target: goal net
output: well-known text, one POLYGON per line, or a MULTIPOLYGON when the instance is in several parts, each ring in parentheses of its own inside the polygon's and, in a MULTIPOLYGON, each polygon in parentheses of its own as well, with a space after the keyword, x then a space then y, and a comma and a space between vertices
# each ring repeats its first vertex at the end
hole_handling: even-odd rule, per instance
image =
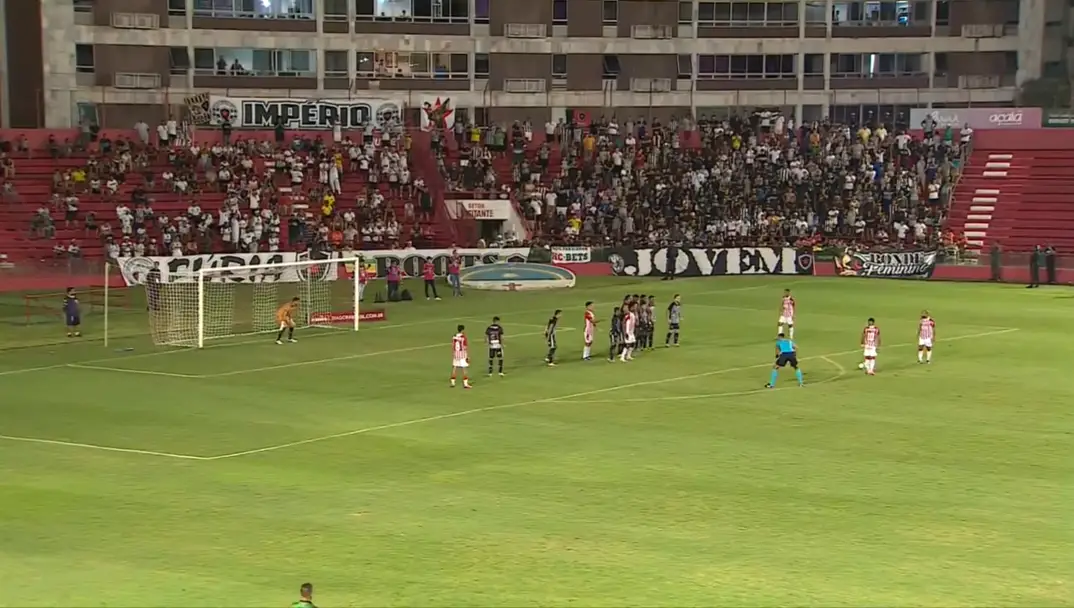
POLYGON ((345 258, 219 268, 203 268, 192 274, 170 274, 165 283, 149 283, 145 285, 152 337, 155 344, 201 348, 209 340, 276 331, 280 328, 276 315, 279 307, 297 297, 301 300, 297 314, 293 315, 296 327, 358 330, 360 289, 357 274, 361 258, 345 258))

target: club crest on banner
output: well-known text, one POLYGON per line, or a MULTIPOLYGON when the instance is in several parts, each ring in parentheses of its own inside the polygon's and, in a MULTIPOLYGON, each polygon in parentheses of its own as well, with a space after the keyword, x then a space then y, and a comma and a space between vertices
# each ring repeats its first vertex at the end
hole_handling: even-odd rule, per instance
POLYGON ((454 127, 455 123, 455 109, 450 98, 438 98, 424 100, 422 106, 421 121, 421 125, 424 130, 443 129, 449 129, 454 127))

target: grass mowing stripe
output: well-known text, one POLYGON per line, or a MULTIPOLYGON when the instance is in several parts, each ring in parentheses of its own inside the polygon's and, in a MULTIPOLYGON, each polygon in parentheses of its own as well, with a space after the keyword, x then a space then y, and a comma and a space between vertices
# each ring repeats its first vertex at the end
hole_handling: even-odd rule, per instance
MULTIPOLYGON (((771 363, 721 369, 661 379, 642 381, 580 392, 556 397, 537 399, 469 409, 461 411, 385 424, 270 446, 204 458, 208 460, 221 460, 276 451, 329 440, 348 437, 377 431, 410 426, 487 412, 510 409, 537 404, 568 401, 575 402, 575 398, 608 393, 616 391, 700 378, 729 373, 770 367, 771 363)), ((1019 328, 1006 328, 999 330, 969 334, 947 338, 948 342, 1017 332, 1019 328)), ((823 359, 850 354, 859 353, 861 349, 850 350, 802 358, 802 360, 823 359)), ((889 346, 889 348, 916 346, 916 343, 904 343, 889 346)))

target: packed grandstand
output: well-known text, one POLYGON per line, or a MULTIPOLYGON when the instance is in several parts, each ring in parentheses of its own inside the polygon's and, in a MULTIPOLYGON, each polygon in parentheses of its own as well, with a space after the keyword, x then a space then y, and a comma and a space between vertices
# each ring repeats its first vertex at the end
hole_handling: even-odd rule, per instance
POLYGON ((542 245, 649 246, 670 243, 701 247, 797 245, 852 242, 890 247, 965 246, 965 237, 944 228, 949 201, 973 133, 933 127, 923 131, 877 122, 855 125, 825 121, 800 124, 777 115, 755 114, 724 120, 682 118, 666 122, 609 115, 582 125, 565 123, 492 125, 456 124, 444 130, 412 129, 397 123, 351 131, 235 132, 191 128, 173 121, 152 129, 143 123, 128 131, 104 130, 86 134, 45 131, 23 133, 2 141, 6 230, 1 251, 11 260, 132 257, 220 252, 248 253, 318 249, 385 249, 537 243, 542 245), (509 201, 523 221, 524 230, 477 230, 475 219, 453 200, 494 199, 509 201))

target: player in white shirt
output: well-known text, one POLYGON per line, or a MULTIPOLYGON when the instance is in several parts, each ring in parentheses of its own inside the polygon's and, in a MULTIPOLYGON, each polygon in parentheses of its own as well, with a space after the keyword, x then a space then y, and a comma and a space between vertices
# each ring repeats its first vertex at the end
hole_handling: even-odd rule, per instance
POLYGON ((619 358, 623 362, 628 361, 633 359, 632 353, 636 345, 636 337, 635 332, 637 324, 637 314, 632 305, 625 305, 623 316, 623 348, 619 358))
POLYGON ((861 340, 861 345, 863 349, 863 356, 864 360, 858 367, 868 375, 875 375, 875 368, 878 349, 881 344, 879 328, 875 325, 875 319, 869 318, 867 322, 867 326, 863 329, 861 340))
POLYGON ((453 363, 450 384, 453 388, 456 384, 457 376, 461 374, 463 379, 463 386, 467 389, 471 388, 468 377, 469 358, 468 355, 468 342, 464 332, 466 328, 461 323, 457 327, 457 332, 452 339, 453 363))
POLYGON ((919 325, 918 348, 918 363, 923 363, 930 364, 932 359, 933 342, 935 337, 935 322, 927 310, 922 312, 919 325))
POLYGON ((789 289, 786 289, 782 298, 781 309, 778 325, 778 334, 784 333, 784 326, 787 326, 789 339, 794 340, 794 320, 796 303, 789 289))

